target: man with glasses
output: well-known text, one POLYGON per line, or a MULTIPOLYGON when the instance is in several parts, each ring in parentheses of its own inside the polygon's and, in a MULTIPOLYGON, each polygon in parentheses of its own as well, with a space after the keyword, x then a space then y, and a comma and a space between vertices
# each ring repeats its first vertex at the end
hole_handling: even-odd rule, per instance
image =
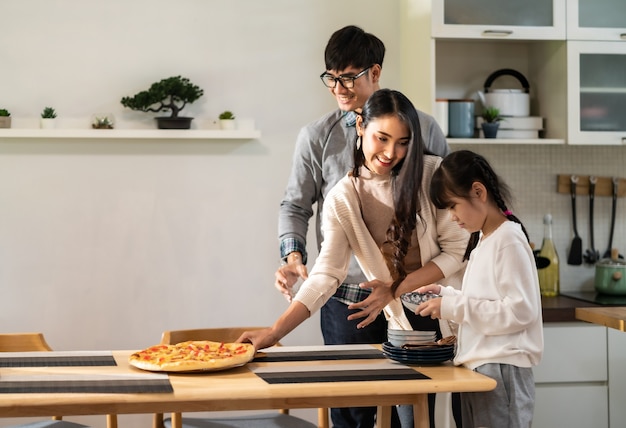
MULTIPOLYGON (((297 139, 292 168, 284 198, 281 203, 279 218, 279 234, 281 258, 285 264, 277 270, 275 286, 290 300, 292 296, 292 288, 298 278, 307 276, 307 263, 306 240, 309 220, 314 215, 313 206, 317 204, 316 226, 318 251, 322 241, 320 220, 324 198, 328 192, 353 167, 353 147, 356 141, 355 112, 361 109, 370 95, 380 88, 379 83, 385 51, 385 47, 381 40, 355 26, 347 26, 335 32, 329 40, 325 50, 326 71, 319 76, 337 102, 339 108, 302 128, 297 139)), ((349 314, 355 312, 348 309, 348 305, 365 299, 370 291, 360 289, 358 284, 367 281, 353 256, 347 277, 336 293, 321 309, 321 327, 325 344, 346 344, 381 343, 387 341, 387 321, 382 313, 376 321, 364 328, 357 329, 358 320, 346 320, 349 314)), ((331 409, 332 420, 335 428, 370 428, 374 426, 376 407, 331 409)), ((431 116, 418 111, 423 136, 427 149, 437 155, 444 156, 450 152, 442 131, 431 116)), ((396 415, 394 415, 394 426, 400 426, 396 415)))

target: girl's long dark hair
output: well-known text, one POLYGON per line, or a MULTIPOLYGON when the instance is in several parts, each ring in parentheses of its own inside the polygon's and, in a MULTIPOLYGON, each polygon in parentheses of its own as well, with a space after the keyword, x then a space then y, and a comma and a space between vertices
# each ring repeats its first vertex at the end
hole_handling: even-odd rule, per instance
MULTIPOLYGON (((469 150, 459 150, 450 154, 444 158, 440 166, 435 172, 432 178, 430 190, 430 198, 437 209, 448 209, 451 205, 450 197, 469 199, 473 182, 480 182, 486 187, 489 196, 508 219, 520 224, 525 235, 529 239, 528 233, 522 223, 507 207, 511 200, 510 189, 502 179, 497 175, 484 157, 469 150)), ((472 232, 463 260, 468 260, 471 252, 478 244, 480 232, 472 232)))
MULTIPOLYGON (((391 288, 394 292, 407 275, 404 265, 404 260, 410 244, 412 234, 415 229, 417 220, 417 214, 420 208, 418 198, 423 175, 424 147, 417 111, 408 98, 398 91, 387 89, 380 89, 370 96, 363 108, 361 115, 364 130, 371 121, 387 116, 396 116, 407 125, 410 135, 406 156, 393 168, 391 174, 394 211, 394 216, 386 234, 386 240, 381 249, 385 260, 394 280, 391 288)), ((355 165, 352 172, 353 177, 358 177, 360 167, 364 165, 364 157, 361 145, 356 143, 354 153, 355 165)))

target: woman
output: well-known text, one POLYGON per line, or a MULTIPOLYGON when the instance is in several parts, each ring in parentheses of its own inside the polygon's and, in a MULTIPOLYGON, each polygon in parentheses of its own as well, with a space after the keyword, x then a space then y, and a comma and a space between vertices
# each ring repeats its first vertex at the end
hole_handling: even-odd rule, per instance
POLYGON ((439 337, 452 334, 449 324, 413 314, 401 305, 399 295, 437 281, 458 286, 462 273, 463 255, 469 236, 450 220, 445 210, 437 210, 428 199, 428 190, 432 174, 441 161, 440 157, 425 154, 417 112, 409 100, 399 92, 387 89, 377 90, 368 100, 356 120, 357 138, 354 151, 355 163, 353 170, 330 191, 324 205, 322 224, 324 239, 320 253, 312 270, 288 308, 270 329, 244 333, 239 340, 250 342, 258 349, 272 346, 320 308, 332 296, 347 274, 352 252, 369 281, 359 286, 372 289, 372 293, 363 301, 350 305, 351 313, 349 320, 364 318, 355 327, 362 328, 372 323, 383 309, 391 328, 427 330, 436 330, 439 337))

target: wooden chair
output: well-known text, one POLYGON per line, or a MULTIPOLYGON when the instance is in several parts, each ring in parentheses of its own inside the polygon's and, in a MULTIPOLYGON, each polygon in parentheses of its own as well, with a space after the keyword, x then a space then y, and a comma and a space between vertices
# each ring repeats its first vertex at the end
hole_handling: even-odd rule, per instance
MULTIPOLYGON (((276 413, 272 413, 229 417, 203 418, 190 418, 184 417, 179 413, 172 413, 171 418, 164 419, 162 414, 154 414, 153 428, 174 428, 182 426, 184 428, 304 428, 312 428, 316 425, 297 417, 289 415, 289 409, 281 409, 276 413)), ((232 327, 228 328, 215 328, 180 330, 166 331, 162 333, 161 344, 172 344, 194 340, 207 340, 232 343, 238 339, 243 332, 262 329, 266 327, 232 327)), ((329 428, 329 413, 327 408, 319 408, 318 413, 318 428, 329 428)))
MULTIPOLYGON (((4 333, 0 335, 0 352, 24 352, 47 351, 53 351, 46 341, 42 333, 4 333)), ((77 423, 62 420, 62 416, 53 416, 52 420, 14 426, 11 428, 79 428, 88 426, 77 423)), ((117 415, 107 415, 107 428, 117 428, 117 415)))

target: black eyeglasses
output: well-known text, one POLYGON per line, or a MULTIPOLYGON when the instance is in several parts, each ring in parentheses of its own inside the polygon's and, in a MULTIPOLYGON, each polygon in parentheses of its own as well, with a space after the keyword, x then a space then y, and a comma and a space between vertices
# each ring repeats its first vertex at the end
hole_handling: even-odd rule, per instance
POLYGON ((346 89, 350 89, 354 87, 355 80, 367 73, 371 66, 369 66, 353 76, 342 76, 336 77, 326 72, 322 73, 320 77, 324 85, 329 88, 335 88, 338 82, 346 89))

